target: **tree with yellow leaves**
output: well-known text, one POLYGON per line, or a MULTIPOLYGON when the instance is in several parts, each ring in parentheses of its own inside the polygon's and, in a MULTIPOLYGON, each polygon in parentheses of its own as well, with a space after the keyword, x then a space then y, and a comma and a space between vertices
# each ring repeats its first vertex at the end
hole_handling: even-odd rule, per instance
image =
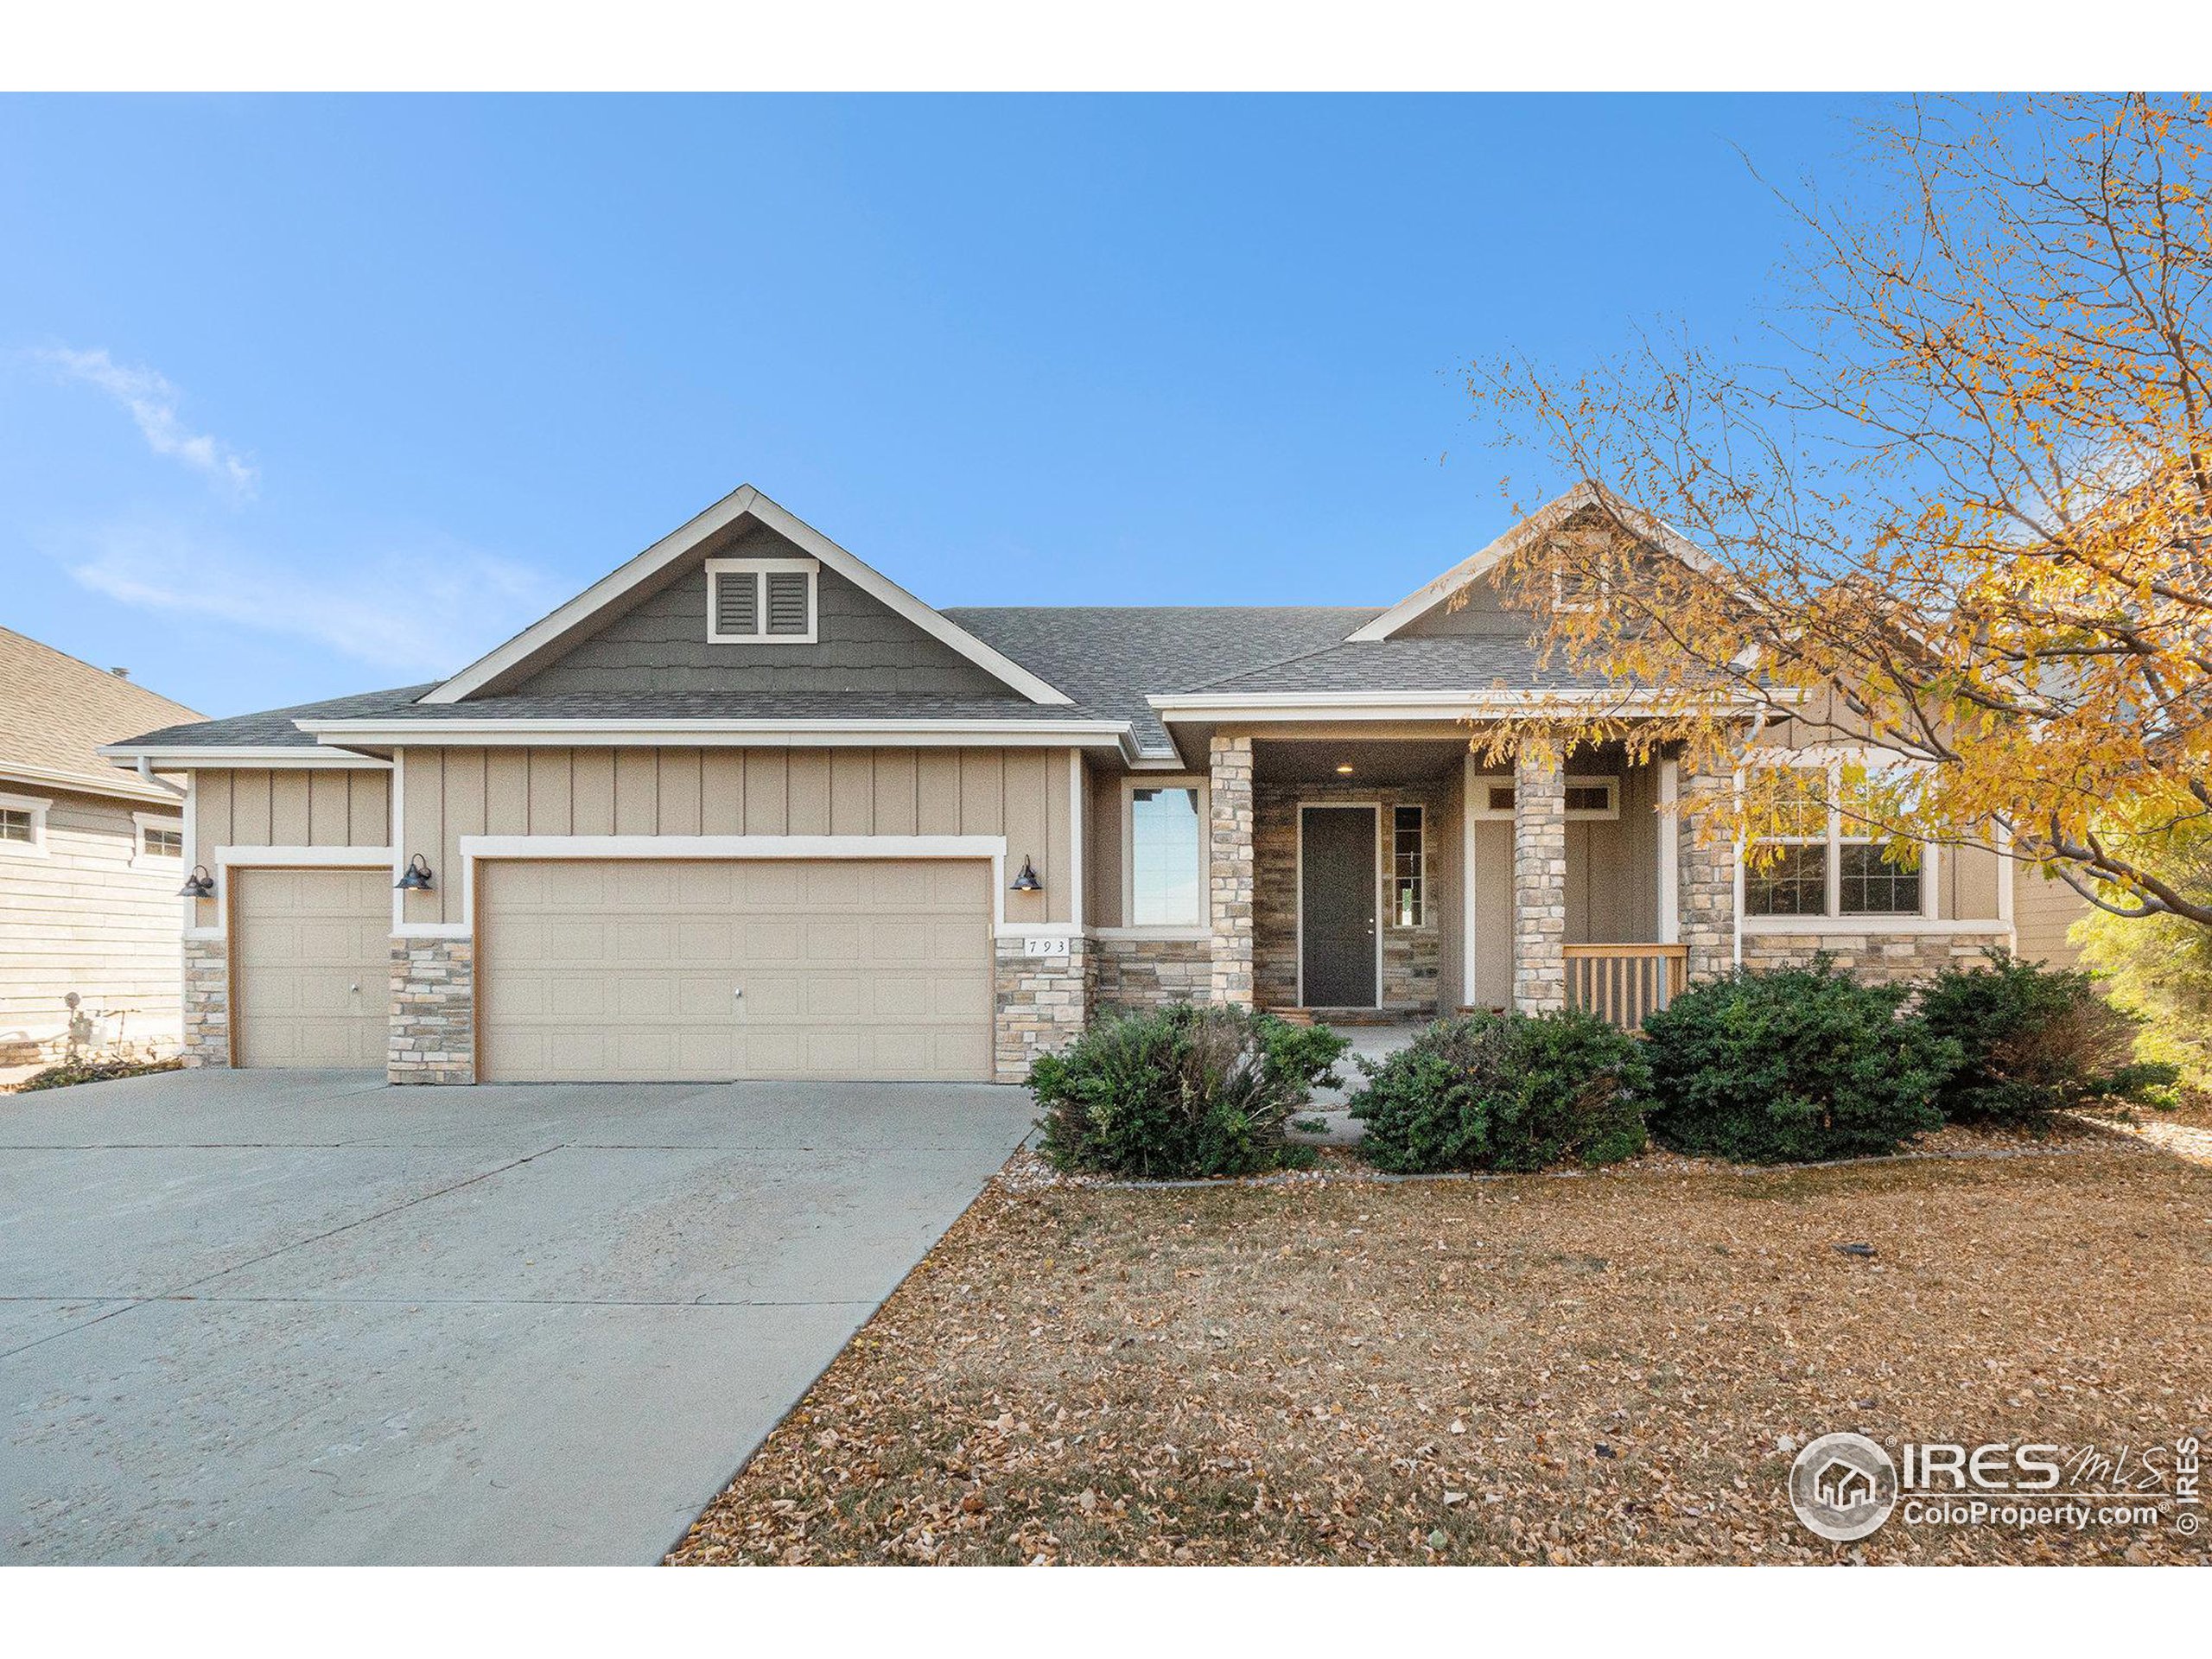
MULTIPOLYGON (((2212 113, 2202 101, 2133 95, 1916 103, 1867 131, 1873 184, 1836 201, 1793 201, 1804 236, 1761 359, 1648 336, 1609 366, 1562 378, 1521 359, 1478 363, 1469 385, 1499 438, 1592 488, 1600 532, 1532 538, 1502 565, 1500 580, 1541 615, 1552 653, 1606 674, 1622 694, 1553 729, 1568 742, 1624 741, 1639 756, 1678 745, 1707 772, 1738 766, 1748 718, 1788 721, 1797 738, 1872 747, 1904 762, 1851 777, 1841 808, 1904 856, 1912 843, 1975 842, 2036 863, 2114 915, 2168 915, 2212 929, 2212 896, 2166 849, 2212 826, 2212 113)), ((1787 784, 1756 768, 1724 817, 1751 839, 1790 808, 1787 784)))

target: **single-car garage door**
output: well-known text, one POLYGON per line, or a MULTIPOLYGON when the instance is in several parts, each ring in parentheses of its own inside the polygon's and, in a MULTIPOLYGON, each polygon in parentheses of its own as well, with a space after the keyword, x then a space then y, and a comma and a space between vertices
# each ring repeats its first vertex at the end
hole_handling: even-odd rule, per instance
POLYGON ((785 1078, 988 1081, 992 1075, 991 868, 982 861, 489 861, 478 870, 479 1005, 485 1081, 621 1081, 785 1078))
POLYGON ((232 869, 232 1014, 236 1061, 243 1066, 383 1068, 387 1060, 391 983, 391 874, 379 868, 337 869, 232 869))

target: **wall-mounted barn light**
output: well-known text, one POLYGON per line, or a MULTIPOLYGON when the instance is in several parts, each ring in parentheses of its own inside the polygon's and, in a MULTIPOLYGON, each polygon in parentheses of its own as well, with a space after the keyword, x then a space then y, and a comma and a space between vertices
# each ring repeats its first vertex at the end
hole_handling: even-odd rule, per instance
POLYGON ((1026 855, 1021 868, 1010 886, 1010 890, 1017 892, 1036 892, 1043 890, 1043 884, 1035 872, 1030 857, 1026 855))
POLYGON ((180 891, 180 896, 199 899, 213 898, 216 888, 211 875, 204 865, 195 865, 180 891))
POLYGON ((423 855, 418 853, 413 855, 403 875, 395 884, 396 890, 415 892, 428 892, 433 889, 432 872, 423 855))

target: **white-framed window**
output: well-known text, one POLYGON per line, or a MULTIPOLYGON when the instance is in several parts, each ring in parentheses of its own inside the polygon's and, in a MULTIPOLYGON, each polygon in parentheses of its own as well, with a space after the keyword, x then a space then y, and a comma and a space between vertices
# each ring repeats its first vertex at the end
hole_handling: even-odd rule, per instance
POLYGON ((1841 753, 1814 753, 1759 763, 1789 773, 1794 786, 1787 788, 1766 830, 1746 849, 1742 874, 1744 914, 1748 918, 1932 917, 1936 893, 1924 848, 1898 854, 1874 833, 1866 819, 1847 810, 1854 778, 1879 777, 1880 765, 1841 753))
POLYGON ((47 851, 47 818, 52 803, 45 798, 0 792, 0 855, 44 856, 47 851))
POLYGON ((1420 928, 1425 922, 1426 875, 1425 809, 1419 804, 1393 806, 1389 912, 1391 926, 1402 929, 1420 928))
POLYGON ((1130 779, 1124 780, 1124 917, 1128 926, 1191 928, 1206 926, 1205 842, 1206 792, 1203 779, 1193 778, 1130 779))
POLYGON ((707 562, 709 644, 804 645, 817 641, 819 563, 810 558, 709 558, 707 562))
POLYGON ((181 818, 157 814, 134 812, 136 842, 133 862, 135 867, 156 868, 166 871, 181 867, 183 855, 183 827, 181 818))
MULTIPOLYGON (((1567 819, 1573 821, 1613 820, 1619 817, 1619 779, 1614 776, 1569 775, 1562 781, 1567 819)), ((1472 779, 1473 798, 1468 806, 1470 817, 1487 821, 1510 820, 1515 816, 1516 783, 1510 776, 1478 776, 1472 779)))

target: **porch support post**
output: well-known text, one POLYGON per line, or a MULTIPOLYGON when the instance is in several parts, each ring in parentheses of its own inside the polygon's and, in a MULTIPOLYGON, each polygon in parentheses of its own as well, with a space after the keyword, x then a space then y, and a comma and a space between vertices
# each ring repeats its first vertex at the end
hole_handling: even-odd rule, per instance
POLYGON ((1210 744, 1208 854, 1208 904, 1211 944, 1211 1001, 1250 1007, 1254 1003, 1255 826, 1252 739, 1249 736, 1216 734, 1210 744))
POLYGON ((1566 816, 1562 757, 1554 753, 1540 753, 1537 745, 1523 744, 1516 750, 1514 823, 1513 983, 1515 1007, 1525 1014, 1557 1011, 1566 1007, 1566 816))
POLYGON ((1700 772, 1685 767, 1681 770, 1677 901, 1681 942, 1688 947, 1686 972, 1692 982, 1726 976, 1736 966, 1738 955, 1737 904, 1738 858, 1734 843, 1721 812, 1734 785, 1733 777, 1700 772))

